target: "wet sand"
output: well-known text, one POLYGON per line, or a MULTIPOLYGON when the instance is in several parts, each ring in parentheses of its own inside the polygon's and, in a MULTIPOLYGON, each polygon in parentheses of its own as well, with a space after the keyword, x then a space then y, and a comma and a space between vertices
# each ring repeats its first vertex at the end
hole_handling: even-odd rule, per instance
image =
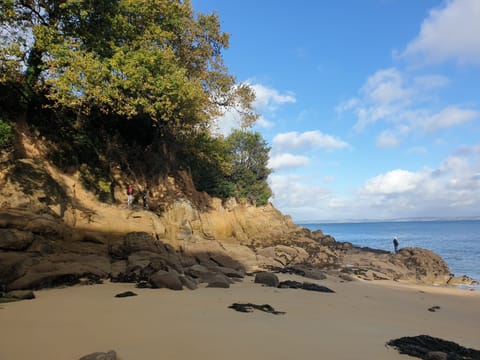
POLYGON ((384 344, 391 339, 424 334, 456 342, 465 347, 480 349, 480 292, 446 288, 413 286, 390 282, 345 282, 333 277, 319 282, 293 276, 281 276, 281 278, 315 282, 335 290, 334 294, 291 289, 276 289, 253 284, 253 276, 227 289, 200 288, 196 290, 173 291, 165 289, 136 289, 133 284, 106 284, 37 291, 35 300, 0 304, 0 360, 75 360, 91 352, 115 350, 121 360, 147 360, 170 359, 180 360, 223 359, 235 360, 254 359, 270 360, 313 359, 410 359, 384 344), (259 311, 240 313, 227 307, 236 302, 269 304, 279 311, 286 311, 285 315, 275 315, 259 311), (113 296, 129 289, 139 296, 123 298, 113 296), (434 313, 427 310, 434 306, 440 306, 434 313))

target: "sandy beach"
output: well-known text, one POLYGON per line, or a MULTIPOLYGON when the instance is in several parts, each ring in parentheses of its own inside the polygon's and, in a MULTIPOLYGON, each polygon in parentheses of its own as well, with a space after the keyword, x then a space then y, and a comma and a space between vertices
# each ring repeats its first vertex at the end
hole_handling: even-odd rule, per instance
MULTIPOLYGON (((192 291, 175 291, 164 289, 136 289, 133 284, 106 284, 36 291, 37 299, 0 305, 0 360, 46 359, 75 360, 91 352, 115 350, 121 360, 188 359, 276 359, 404 359, 408 357, 385 345, 390 339, 425 334, 456 342, 463 346, 480 349, 480 292, 466 290, 407 285, 390 282, 344 282, 334 277, 314 282, 331 288, 336 293, 322 293, 302 290, 269 288, 253 283, 253 277, 246 277, 243 282, 235 284, 229 289, 202 288, 192 291), (269 304, 286 315, 275 315, 259 311, 241 313, 227 307, 237 302, 269 304), (134 291, 139 296, 123 298, 113 296, 128 290, 134 291), (427 311, 431 306, 440 306, 436 312, 427 311)), ((282 279, 306 280, 294 276, 284 275, 282 279)))

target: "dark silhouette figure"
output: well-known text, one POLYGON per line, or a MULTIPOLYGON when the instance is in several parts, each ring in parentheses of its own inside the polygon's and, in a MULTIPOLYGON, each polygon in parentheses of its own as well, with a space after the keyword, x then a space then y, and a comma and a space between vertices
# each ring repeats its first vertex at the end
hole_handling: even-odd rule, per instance
POLYGON ((142 193, 143 208, 146 209, 147 209, 147 201, 148 189, 144 189, 144 191, 142 193))
POLYGON ((397 238, 394 238, 393 240, 393 244, 395 253, 398 253, 398 248, 399 244, 397 238))

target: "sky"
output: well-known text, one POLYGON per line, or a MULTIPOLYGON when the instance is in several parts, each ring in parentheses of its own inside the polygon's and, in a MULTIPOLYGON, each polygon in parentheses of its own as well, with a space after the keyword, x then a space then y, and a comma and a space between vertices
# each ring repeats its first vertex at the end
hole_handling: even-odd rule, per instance
MULTIPOLYGON (((261 116, 252 129, 261 133, 271 148, 269 166, 273 171, 269 178, 274 206, 297 222, 347 221, 425 218, 460 218, 480 216, 480 0, 295 0, 192 0, 192 6, 196 12, 219 14, 222 31, 230 33, 230 47, 222 53, 225 63, 239 83, 248 83, 256 93, 255 109, 261 116)), ((238 125, 238 115, 228 113, 218 121, 219 132, 226 135, 238 125)))

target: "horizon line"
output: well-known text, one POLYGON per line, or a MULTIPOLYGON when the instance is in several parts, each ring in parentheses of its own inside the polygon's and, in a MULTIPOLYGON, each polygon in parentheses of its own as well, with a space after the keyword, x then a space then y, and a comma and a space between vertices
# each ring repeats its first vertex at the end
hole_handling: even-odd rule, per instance
POLYGON ((296 224, 314 224, 319 223, 323 224, 328 223, 361 223, 384 222, 414 222, 412 221, 421 222, 446 221, 473 221, 480 220, 480 216, 462 216, 460 217, 415 217, 407 218, 371 219, 343 219, 303 220, 291 220, 296 224))

